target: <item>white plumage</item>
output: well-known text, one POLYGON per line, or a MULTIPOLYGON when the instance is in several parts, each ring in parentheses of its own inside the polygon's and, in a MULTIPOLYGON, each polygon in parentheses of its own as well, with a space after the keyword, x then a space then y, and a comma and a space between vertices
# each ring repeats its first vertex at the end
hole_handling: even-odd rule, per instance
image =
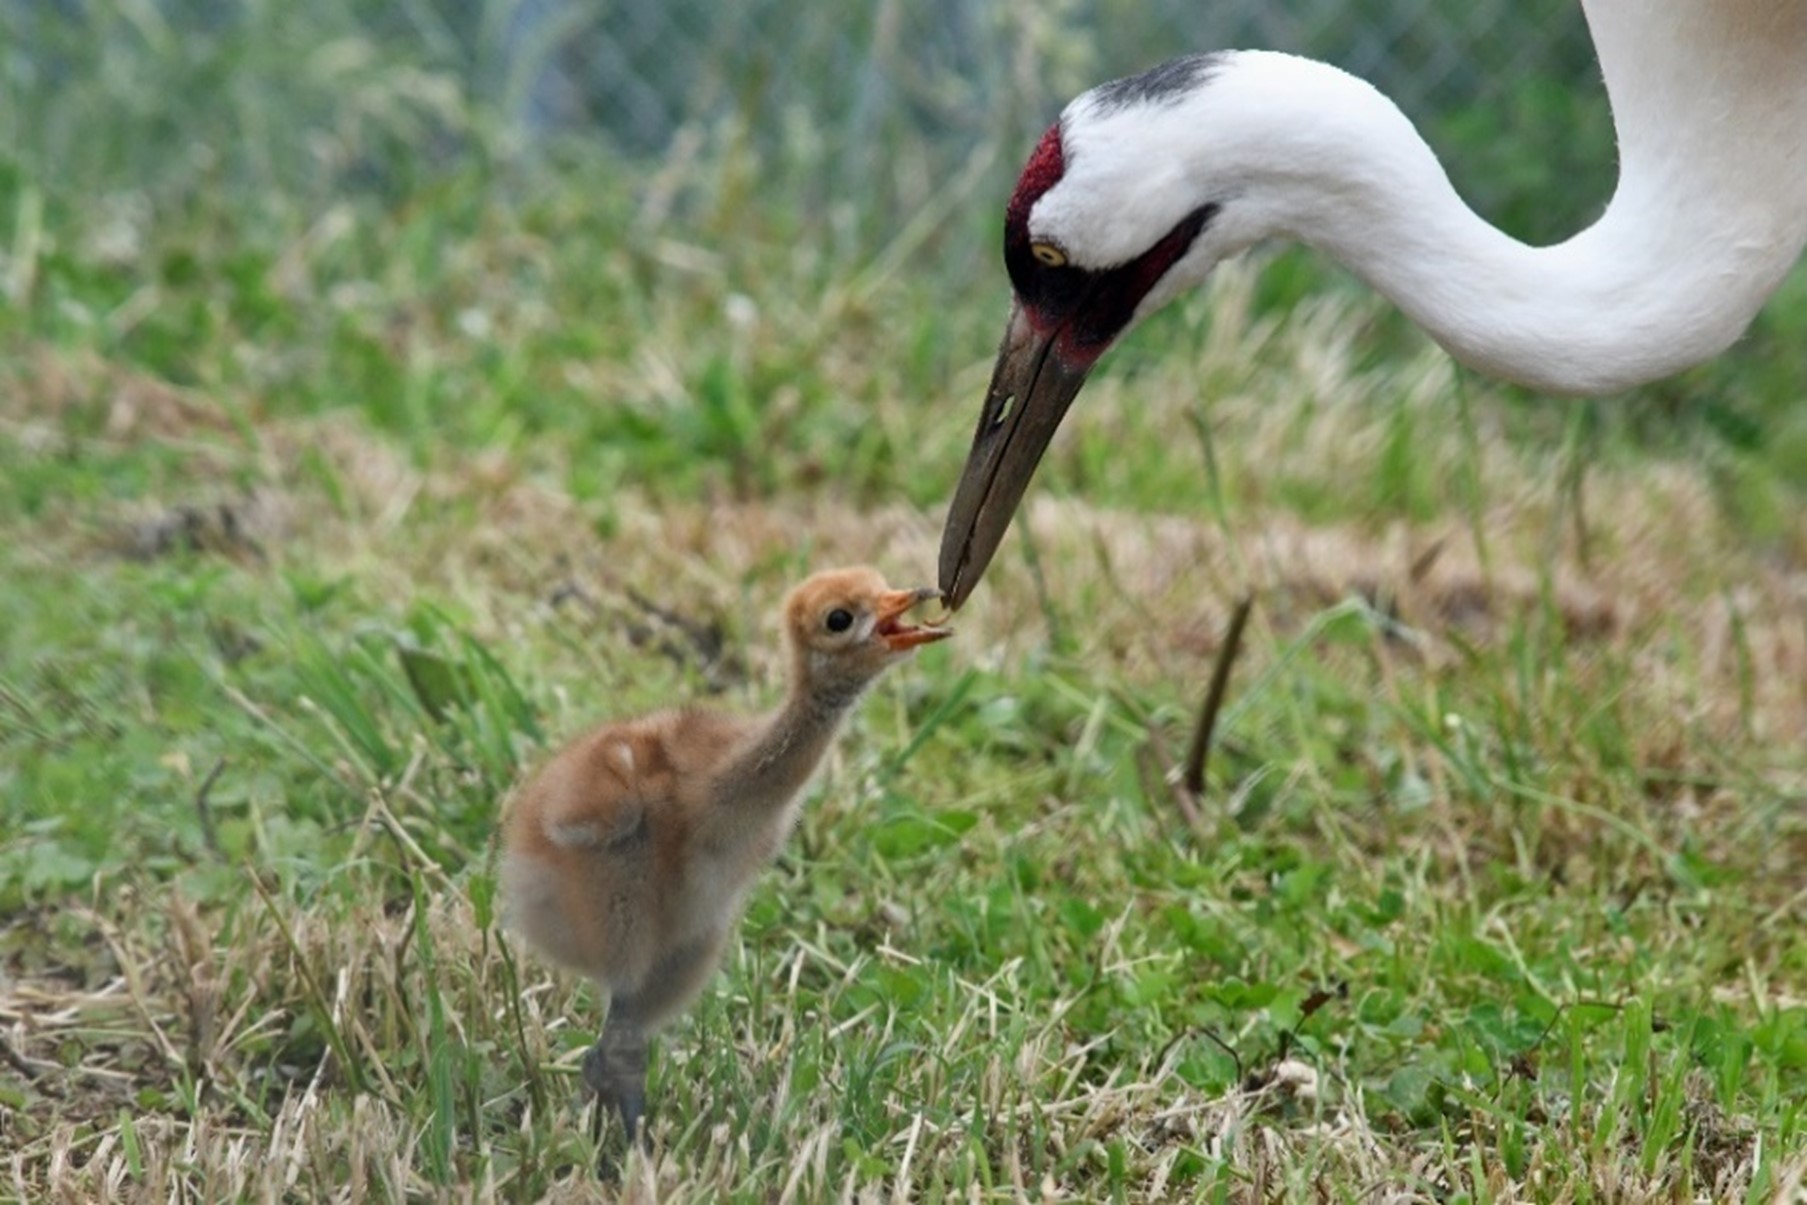
POLYGON ((1306 243, 1337 259, 1393 301, 1459 361, 1498 377, 1557 393, 1602 394, 1664 376, 1714 356, 1736 341, 1807 245, 1807 0, 1590 0, 1584 5, 1612 108, 1621 164, 1618 185, 1600 220, 1559 245, 1532 248, 1494 228, 1465 205, 1435 156, 1400 110, 1369 84, 1323 63, 1264 51, 1209 55, 1095 89, 1072 101, 1031 161, 1012 201, 1004 241, 1017 298, 977 436, 944 533, 940 584, 956 606, 978 581, 1052 432, 1098 356, 1126 330, 1253 243, 1278 236, 1306 243))

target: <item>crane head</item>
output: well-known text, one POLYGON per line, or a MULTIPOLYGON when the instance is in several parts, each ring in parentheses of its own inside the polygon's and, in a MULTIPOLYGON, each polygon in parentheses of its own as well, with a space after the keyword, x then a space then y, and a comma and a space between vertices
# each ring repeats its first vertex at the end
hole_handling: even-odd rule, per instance
POLYGON ((1167 301, 1183 284, 1200 279, 1223 254, 1200 240, 1221 208, 1214 200, 1201 203, 1177 168, 1150 153, 1178 101, 1198 91, 1215 71, 1215 55, 1180 58, 1138 76, 1101 86, 1077 98, 1033 150, 1006 208, 1002 251, 1015 295, 968 457, 946 520, 939 558, 939 584, 951 610, 966 601, 990 561, 1049 442, 1096 361, 1135 321, 1167 301))

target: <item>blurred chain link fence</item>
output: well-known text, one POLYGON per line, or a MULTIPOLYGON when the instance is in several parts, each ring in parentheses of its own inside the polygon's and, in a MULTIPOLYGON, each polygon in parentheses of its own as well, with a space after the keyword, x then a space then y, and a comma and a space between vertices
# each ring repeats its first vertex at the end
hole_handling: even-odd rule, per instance
POLYGON ((1587 85, 1595 67, 1577 0, 1208 0, 993 0, 856 0, 833 7, 769 0, 734 3, 658 0, 596 5, 567 0, 523 0, 509 15, 507 57, 527 69, 516 78, 518 114, 529 125, 594 125, 635 148, 658 148, 682 125, 737 108, 768 123, 794 109, 832 120, 851 138, 873 135, 889 113, 933 129, 987 128, 991 115, 1022 116, 1037 133, 1065 99, 1093 83, 1129 73, 1183 51, 1232 47, 1279 49, 1324 59, 1372 80, 1416 117, 1499 101, 1529 77, 1587 85))
MULTIPOLYGON (((209 146, 206 171, 223 155, 277 187, 318 187, 325 144, 357 145, 335 161, 380 174, 423 145, 441 154, 472 111, 518 147, 581 139, 641 160, 659 159, 685 143, 750 148, 761 157, 762 186, 807 185, 808 203, 849 201, 889 216, 920 206, 980 148, 995 148, 1005 172, 1072 94, 1186 50, 1252 46, 1311 54, 1367 77, 1389 93, 1451 160, 1456 181, 1480 207, 1512 223, 1511 205, 1575 164, 1610 169, 1610 129, 1578 0, 851 0, 832 5, 758 0, 0 0, 0 137, 70 171, 118 160, 155 173, 177 143, 209 146)), ((1576 215, 1529 210, 1520 223, 1533 235, 1571 228, 1576 215)))

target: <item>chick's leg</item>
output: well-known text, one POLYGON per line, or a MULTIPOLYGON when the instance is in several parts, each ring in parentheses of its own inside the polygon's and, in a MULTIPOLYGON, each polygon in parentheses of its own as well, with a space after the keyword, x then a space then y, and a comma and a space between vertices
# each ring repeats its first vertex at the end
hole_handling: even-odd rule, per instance
POLYGON ((585 1056, 583 1071, 585 1084, 596 1097, 620 1115, 631 1142, 641 1140, 644 1109, 648 1037, 695 997, 716 965, 724 939, 721 933, 675 948, 658 961, 645 979, 633 993, 617 993, 611 1001, 608 1020, 597 1042, 585 1056))
POLYGON ((635 1019, 612 1006, 608 1022, 598 1040, 585 1055, 582 1071, 585 1085, 602 1103, 619 1114, 631 1143, 639 1141, 644 1110, 648 1036, 635 1019))

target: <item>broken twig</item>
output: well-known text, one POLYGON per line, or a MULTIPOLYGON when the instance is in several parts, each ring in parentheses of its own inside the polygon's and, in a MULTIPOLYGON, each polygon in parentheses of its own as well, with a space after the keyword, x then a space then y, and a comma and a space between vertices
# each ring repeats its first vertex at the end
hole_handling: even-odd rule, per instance
POLYGON ((1195 798, 1202 795, 1206 767, 1214 730, 1227 687, 1231 668, 1239 648, 1246 623, 1254 603, 1253 593, 1242 596, 1232 614, 1224 642, 1220 648, 1183 773, 1182 785, 1195 798))
POLYGON ((226 758, 220 757, 198 787, 195 797, 195 804, 204 843, 209 851, 216 857, 224 857, 210 803, 211 792, 227 764, 226 758))

